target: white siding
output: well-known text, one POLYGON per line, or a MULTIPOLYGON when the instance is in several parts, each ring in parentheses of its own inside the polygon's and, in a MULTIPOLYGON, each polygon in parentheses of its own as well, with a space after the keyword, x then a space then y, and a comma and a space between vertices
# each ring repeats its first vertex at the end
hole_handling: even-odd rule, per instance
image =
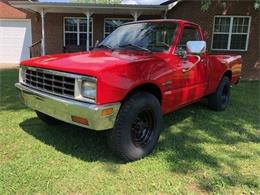
POLYGON ((18 63, 21 61, 30 57, 30 54, 29 47, 32 43, 31 27, 31 23, 30 20, 21 20, 17 19, 17 20, 0 19, 0 63, 18 63))

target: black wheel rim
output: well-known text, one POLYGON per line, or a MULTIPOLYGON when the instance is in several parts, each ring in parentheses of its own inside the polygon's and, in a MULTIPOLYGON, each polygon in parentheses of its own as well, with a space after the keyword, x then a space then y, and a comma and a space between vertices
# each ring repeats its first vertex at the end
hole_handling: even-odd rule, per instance
POLYGON ((228 103, 229 97, 229 86, 227 85, 225 85, 222 92, 221 97, 221 99, 222 105, 226 105, 228 103))
POLYGON ((153 136, 154 130, 153 132, 154 126, 153 112, 149 109, 144 109, 138 113, 134 122, 132 125, 131 132, 131 137, 134 145, 138 147, 143 147, 149 143, 150 143, 151 140, 153 136))

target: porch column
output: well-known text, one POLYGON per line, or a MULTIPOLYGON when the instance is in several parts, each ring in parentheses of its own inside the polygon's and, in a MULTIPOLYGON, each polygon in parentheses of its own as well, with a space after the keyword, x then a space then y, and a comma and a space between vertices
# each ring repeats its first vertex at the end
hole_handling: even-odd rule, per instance
POLYGON ((90 18, 92 14, 88 9, 84 14, 86 15, 87 19, 87 35, 86 46, 86 50, 89 51, 90 49, 89 44, 90 46, 90 38, 89 33, 90 33, 89 29, 90 25, 90 18))
POLYGON ((163 12, 163 18, 166 19, 167 19, 168 10, 165 10, 164 14, 163 12))
POLYGON ((142 13, 136 11, 130 14, 134 17, 134 21, 137 21, 141 14, 142 13))
POLYGON ((42 35, 41 44, 41 55, 45 55, 46 54, 45 47, 45 13, 44 9, 41 9, 40 16, 41 14, 41 31, 42 35))

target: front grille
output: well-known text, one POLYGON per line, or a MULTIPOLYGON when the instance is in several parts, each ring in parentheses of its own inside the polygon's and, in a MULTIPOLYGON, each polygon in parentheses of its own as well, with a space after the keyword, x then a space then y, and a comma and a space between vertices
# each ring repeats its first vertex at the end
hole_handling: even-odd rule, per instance
POLYGON ((34 88, 54 94, 70 97, 74 97, 75 83, 75 78, 71 78, 63 75, 59 75, 59 74, 55 72, 55 73, 48 71, 45 72, 43 69, 34 69, 36 70, 29 69, 25 69, 25 84, 34 88))

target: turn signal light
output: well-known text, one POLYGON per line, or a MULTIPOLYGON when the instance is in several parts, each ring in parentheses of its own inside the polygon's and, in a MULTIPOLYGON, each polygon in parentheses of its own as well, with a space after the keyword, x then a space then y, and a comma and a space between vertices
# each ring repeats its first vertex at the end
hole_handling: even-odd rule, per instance
POLYGON ((89 124, 87 119, 85 118, 84 118, 77 116, 71 116, 72 121, 80 124, 87 125, 89 124))
POLYGON ((101 116, 105 117, 106 116, 112 115, 113 113, 113 108, 110 108, 102 110, 101 115, 101 116))

